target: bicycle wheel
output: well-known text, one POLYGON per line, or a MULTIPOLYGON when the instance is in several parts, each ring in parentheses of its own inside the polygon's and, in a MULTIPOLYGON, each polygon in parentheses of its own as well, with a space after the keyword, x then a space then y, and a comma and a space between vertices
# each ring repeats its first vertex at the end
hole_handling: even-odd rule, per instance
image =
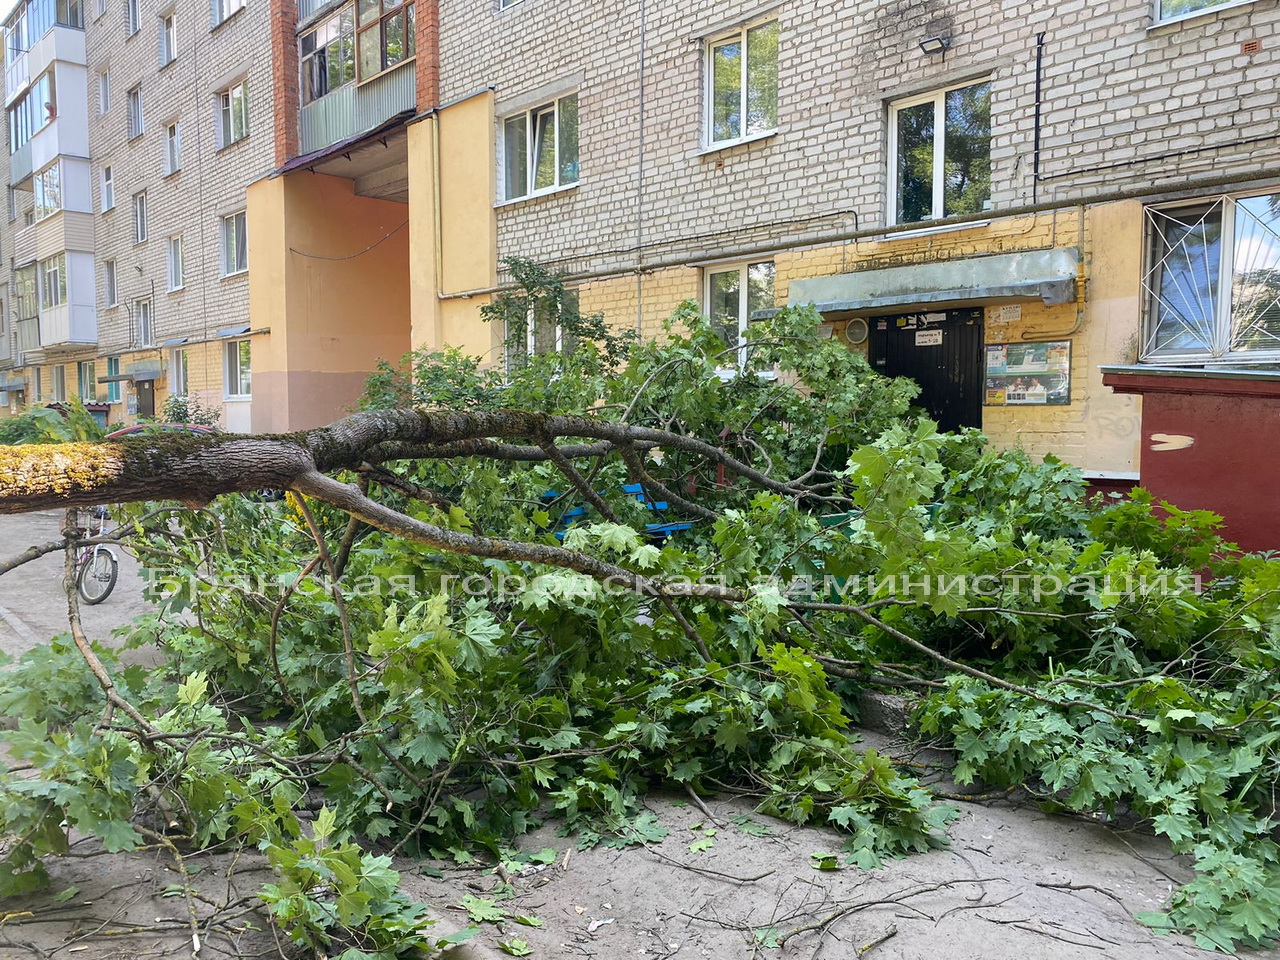
POLYGON ((82 565, 77 580, 77 589, 81 597, 87 604, 94 605, 106 600, 114 588, 118 575, 118 560, 108 549, 98 547, 82 565))

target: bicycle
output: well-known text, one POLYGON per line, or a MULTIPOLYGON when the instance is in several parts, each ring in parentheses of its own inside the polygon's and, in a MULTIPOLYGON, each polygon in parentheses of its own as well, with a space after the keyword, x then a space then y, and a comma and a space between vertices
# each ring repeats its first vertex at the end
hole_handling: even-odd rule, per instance
MULTIPOLYGON (((86 604, 95 605, 105 601, 110 595, 116 584, 119 571, 119 561, 116 552, 109 546, 99 543, 84 546, 77 560, 76 583, 77 592, 86 604)), ((105 532, 108 513, 106 507, 100 506, 88 510, 83 529, 88 537, 100 536, 105 532)))

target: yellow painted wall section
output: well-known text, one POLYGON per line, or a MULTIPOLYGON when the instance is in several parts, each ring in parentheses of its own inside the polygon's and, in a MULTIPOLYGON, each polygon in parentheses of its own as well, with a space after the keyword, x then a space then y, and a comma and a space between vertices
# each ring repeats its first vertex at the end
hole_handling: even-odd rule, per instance
POLYGON ((492 356, 495 345, 494 334, 480 319, 479 308, 490 301, 486 295, 461 298, 454 295, 493 287, 497 281, 497 225, 494 207, 496 181, 492 92, 486 92, 441 110, 436 116, 409 127, 410 234, 413 269, 413 313, 412 336, 414 346, 438 349, 449 344, 474 355, 492 356))

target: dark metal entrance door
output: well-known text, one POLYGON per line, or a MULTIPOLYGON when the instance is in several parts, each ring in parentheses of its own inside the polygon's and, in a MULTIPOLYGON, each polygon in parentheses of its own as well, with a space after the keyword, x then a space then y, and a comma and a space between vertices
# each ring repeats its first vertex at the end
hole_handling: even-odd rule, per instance
POLYGON ((154 382, 149 380, 139 380, 134 382, 138 400, 138 417, 155 417, 155 405, 154 382))
POLYGON ((921 392, 916 401, 938 424, 939 430, 950 431, 965 427, 981 427, 983 390, 983 308, 876 318, 871 321, 870 359, 874 368, 885 375, 910 377, 920 385, 921 392))

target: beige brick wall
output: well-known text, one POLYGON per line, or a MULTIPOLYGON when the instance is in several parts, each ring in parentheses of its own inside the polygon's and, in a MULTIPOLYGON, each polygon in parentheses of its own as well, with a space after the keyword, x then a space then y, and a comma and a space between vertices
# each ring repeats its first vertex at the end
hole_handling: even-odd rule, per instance
POLYGON ((1042 127, 1042 182, 1037 200, 1066 200, 1107 189, 1160 184, 1176 186, 1197 175, 1261 169, 1262 158, 1275 157, 1280 101, 1271 90, 1280 67, 1280 11, 1275 0, 1264 0, 1153 28, 1150 0, 1024 4, 978 0, 896 0, 877 4, 796 0, 776 7, 780 24, 779 131, 773 138, 713 153, 702 153, 703 41, 706 34, 767 7, 756 0, 629 5, 525 0, 501 11, 495 1, 441 0, 441 101, 493 85, 499 112, 532 96, 579 88, 581 121, 581 179, 575 190, 498 207, 499 256, 522 255, 559 264, 572 272, 634 266, 639 236, 645 261, 680 255, 716 257, 749 243, 813 240, 886 222, 886 103, 988 73, 992 82, 993 201, 996 208, 1031 202, 1036 35, 1045 32, 1042 127), (932 33, 952 38, 945 58, 921 54, 916 43, 932 33), (1240 43, 1260 39, 1260 53, 1241 55, 1240 43), (644 125, 639 124, 643 57, 644 125), (643 198, 637 195, 643 142, 643 198), (643 47, 639 18, 647 7, 643 47))
POLYGON ((224 328, 249 323, 248 276, 221 277, 221 217, 245 208, 245 187, 272 170, 274 152, 269 4, 264 0, 248 0, 247 6, 211 31, 208 0, 176 0, 177 60, 159 69, 159 16, 175 7, 173 0, 139 0, 141 30, 126 40, 122 4, 110 1, 103 16, 96 16, 96 0, 89 0, 86 39, 89 79, 90 134, 96 226, 99 354, 115 354, 129 348, 129 308, 134 298, 151 297, 156 343, 176 337, 205 338, 224 328), (220 89, 245 76, 249 82, 249 138, 217 150, 215 96, 220 89), (169 237, 183 236, 186 284, 180 292, 168 293, 167 254, 169 237), (128 139, 126 91, 141 82, 146 132, 135 140, 128 139), (182 170, 165 176, 165 127, 176 120, 182 127, 182 170), (148 200, 149 240, 134 244, 132 196, 145 188, 148 200), (120 306, 106 308, 101 263, 116 259, 120 306), (115 208, 102 213, 101 169, 110 163, 115 179, 115 208), (97 100, 97 74, 109 69, 112 95, 109 113, 101 115, 97 100))

